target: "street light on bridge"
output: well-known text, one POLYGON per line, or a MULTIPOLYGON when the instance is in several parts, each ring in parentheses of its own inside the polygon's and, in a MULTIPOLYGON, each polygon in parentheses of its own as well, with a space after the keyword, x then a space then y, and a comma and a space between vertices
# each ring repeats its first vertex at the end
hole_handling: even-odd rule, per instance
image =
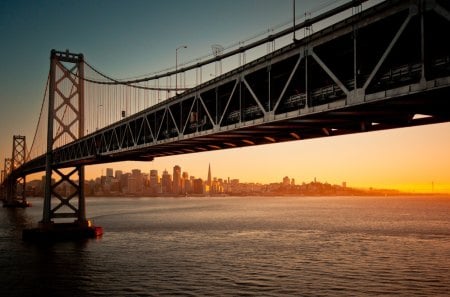
POLYGON ((296 11, 295 4, 296 0, 292 0, 293 10, 293 42, 295 42, 296 41, 295 26, 296 25, 295 21, 296 11))
POLYGON ((178 75, 177 71, 178 67, 178 50, 182 48, 187 48, 187 45, 183 45, 176 48, 176 55, 175 72, 175 91, 176 95, 178 94, 178 90, 177 79, 178 75))

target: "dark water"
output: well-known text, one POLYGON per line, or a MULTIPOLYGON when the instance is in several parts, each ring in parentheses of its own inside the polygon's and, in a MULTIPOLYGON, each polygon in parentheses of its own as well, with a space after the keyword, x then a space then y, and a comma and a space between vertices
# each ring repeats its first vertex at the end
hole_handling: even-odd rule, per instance
POLYGON ((27 244, 21 241, 21 228, 33 225, 41 218, 41 200, 32 200, 34 207, 24 210, 0 209, 0 296, 272 296, 448 296, 450 292, 450 198, 411 197, 407 198, 371 197, 307 197, 303 198, 283 197, 279 198, 192 198, 184 199, 118 198, 88 199, 88 214, 96 224, 104 227, 105 233, 102 239, 46 245, 27 244))

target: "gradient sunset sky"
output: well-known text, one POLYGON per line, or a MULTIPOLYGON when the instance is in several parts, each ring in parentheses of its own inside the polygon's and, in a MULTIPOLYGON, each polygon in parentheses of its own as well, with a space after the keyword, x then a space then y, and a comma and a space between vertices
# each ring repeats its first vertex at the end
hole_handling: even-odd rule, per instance
MULTIPOLYGON (((185 61, 209 54, 213 44, 230 45, 282 23, 288 22, 292 16, 292 0, 194 0, 124 1, 112 0, 48 1, 2 0, 0 4, 0 105, 0 160, 3 167, 3 158, 11 156, 13 135, 25 135, 30 145, 40 110, 49 68, 50 49, 65 50, 84 54, 87 61, 103 72, 117 78, 131 77, 171 67, 175 65, 175 49, 185 43, 188 47, 179 53, 179 60, 185 61)), ((238 178, 243 182, 280 182, 285 175, 295 179, 297 183, 308 182, 316 178, 321 181, 340 184, 345 180, 350 187, 395 188, 403 190, 432 192, 432 181, 436 192, 450 192, 450 123, 309 140, 160 158, 148 163, 129 162, 98 165, 87 168, 87 178, 97 177, 109 167, 127 171, 137 167, 147 173, 151 169, 171 171, 175 164, 197 177, 206 178, 209 162, 213 171, 213 176, 220 178, 238 178)), ((301 16, 304 12, 334 1, 326 0, 296 1, 296 14, 301 16)))

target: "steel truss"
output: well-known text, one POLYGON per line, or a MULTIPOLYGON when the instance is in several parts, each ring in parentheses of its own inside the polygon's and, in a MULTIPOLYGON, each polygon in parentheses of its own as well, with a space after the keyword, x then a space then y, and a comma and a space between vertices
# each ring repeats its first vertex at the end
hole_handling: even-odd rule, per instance
MULTIPOLYGON (((55 150, 53 163, 64 167, 76 164, 91 164, 127 160, 151 160, 155 157, 245 146, 369 131, 450 121, 450 113, 446 99, 450 94, 450 47, 447 41, 447 33, 450 29, 450 5, 445 0, 394 0, 384 2, 322 30, 311 34, 296 42, 146 110, 55 150)), ((30 171, 42 168, 42 157, 29 162, 30 171)))
POLYGON ((51 58, 49 96, 48 130, 47 139, 45 192, 42 225, 44 226, 53 223, 53 219, 70 218, 75 218, 80 225, 88 225, 85 214, 84 179, 84 165, 75 166, 69 173, 61 172, 58 162, 54 160, 55 146, 60 142, 75 141, 83 136, 84 124, 84 83, 83 79, 84 73, 84 64, 83 55, 66 52, 58 52, 52 49, 51 58), (53 183, 52 177, 54 173, 57 177, 53 183), (71 202, 75 199, 79 200, 76 205, 71 202))

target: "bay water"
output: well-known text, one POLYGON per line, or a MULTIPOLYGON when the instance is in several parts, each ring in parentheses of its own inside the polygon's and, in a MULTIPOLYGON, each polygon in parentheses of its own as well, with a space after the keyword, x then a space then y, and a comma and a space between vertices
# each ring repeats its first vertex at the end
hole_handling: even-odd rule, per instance
POLYGON ((450 197, 436 196, 406 196, 402 197, 217 197, 173 198, 87 198, 87 211, 94 224, 104 227, 104 234, 101 238, 75 242, 60 242, 44 244, 25 243, 21 239, 21 229, 36 226, 42 215, 42 198, 30 198, 33 206, 27 209, 0 209, 0 296, 450 296, 450 197))

